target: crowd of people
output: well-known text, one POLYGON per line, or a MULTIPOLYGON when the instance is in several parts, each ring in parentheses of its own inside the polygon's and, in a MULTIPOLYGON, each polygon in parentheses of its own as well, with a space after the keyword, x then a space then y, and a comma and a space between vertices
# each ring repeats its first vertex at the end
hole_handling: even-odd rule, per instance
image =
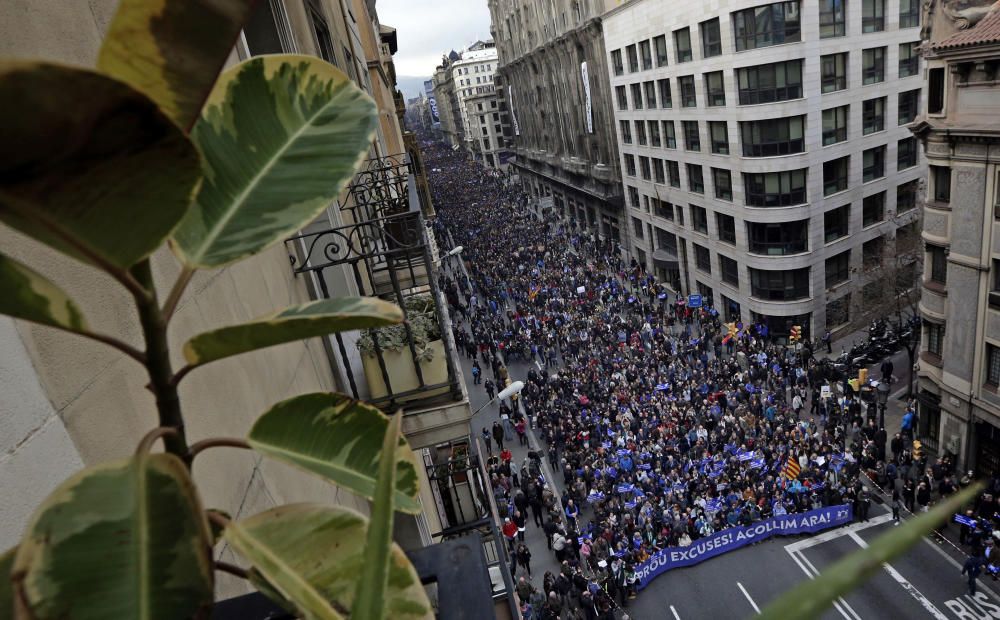
POLYGON ((555 618, 567 609, 587 618, 610 617, 634 595, 633 570, 661 548, 684 546, 723 529, 830 505, 853 504, 856 519, 867 518, 871 495, 860 474, 864 472, 894 488, 901 466, 925 471, 901 443, 888 458, 886 435, 848 384, 831 386, 812 354, 776 343, 764 325, 737 323, 735 337, 712 306, 692 308, 634 261, 626 264, 615 242, 602 240, 551 215, 530 213, 522 190, 443 144, 425 143, 440 246, 462 245, 469 275, 449 271, 441 285, 450 304, 458 348, 474 361, 475 384, 490 370, 489 397, 508 382, 507 364, 530 363, 520 402, 501 403, 498 421, 481 433, 490 454, 492 491, 505 520, 502 528, 510 546, 512 564, 527 570, 516 586, 520 601, 538 618, 555 618), (541 589, 531 583, 530 552, 522 541, 528 522, 543 529, 561 568, 560 575, 545 574, 541 589), (540 433, 547 454, 532 453, 521 463, 514 463, 505 444, 529 425, 540 433), (544 479, 541 458, 547 458, 559 480, 544 479), (552 486, 562 482, 561 502, 552 486))

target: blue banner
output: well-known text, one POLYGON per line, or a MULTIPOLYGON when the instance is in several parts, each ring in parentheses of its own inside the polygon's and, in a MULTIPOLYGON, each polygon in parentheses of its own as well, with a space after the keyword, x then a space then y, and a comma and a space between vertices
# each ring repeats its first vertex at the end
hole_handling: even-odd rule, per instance
POLYGON ((727 529, 701 539, 686 547, 670 547, 658 552, 647 561, 637 566, 635 571, 637 587, 640 591, 658 576, 672 569, 691 566, 713 557, 777 535, 787 535, 819 532, 826 529, 850 523, 853 519, 852 508, 849 504, 822 508, 802 513, 777 516, 751 525, 727 529))

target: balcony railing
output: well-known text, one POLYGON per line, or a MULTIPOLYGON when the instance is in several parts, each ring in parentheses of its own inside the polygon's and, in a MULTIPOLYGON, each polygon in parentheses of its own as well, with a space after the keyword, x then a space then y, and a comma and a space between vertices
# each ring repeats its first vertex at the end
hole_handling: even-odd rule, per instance
POLYGON ((354 177, 345 197, 339 203, 340 210, 351 214, 350 219, 354 222, 364 222, 388 216, 412 211, 409 193, 409 178, 414 172, 410 158, 404 153, 366 160, 354 177))
POLYGON ((352 394, 388 410, 405 403, 411 405, 416 401, 428 405, 441 401, 458 402, 464 398, 455 364, 456 355, 446 308, 439 289, 425 224, 420 212, 407 212, 297 236, 286 241, 295 274, 312 273, 319 298, 333 298, 345 294, 380 297, 399 305, 409 316, 415 306, 422 305, 433 311, 439 337, 431 342, 416 338, 410 319, 403 324, 404 336, 396 349, 384 350, 379 339, 368 332, 369 352, 349 351, 348 347, 357 348, 357 334, 336 334, 334 338, 352 394), (369 394, 359 389, 358 366, 363 367, 369 394))

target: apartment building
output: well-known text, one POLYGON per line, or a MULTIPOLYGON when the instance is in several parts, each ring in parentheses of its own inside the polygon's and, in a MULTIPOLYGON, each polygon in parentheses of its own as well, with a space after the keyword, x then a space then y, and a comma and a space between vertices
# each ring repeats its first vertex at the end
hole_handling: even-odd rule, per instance
MULTIPOLYGON (((634 0, 607 13, 603 19, 618 148, 628 216, 625 235, 630 253, 681 294, 699 293, 712 301, 727 320, 763 322, 777 338, 786 337, 793 325, 801 325, 805 337, 815 337, 827 330, 845 332, 884 298, 884 261, 896 252, 898 229, 909 240, 915 235, 917 198, 925 166, 909 127, 917 115, 923 87, 918 0, 839 0, 763 2, 756 0, 720 0, 704 3, 680 3, 667 0, 634 0)), ((914 279, 918 265, 905 265, 904 273, 914 279)))
POLYGON ((497 52, 492 40, 475 42, 460 53, 460 57, 450 65, 466 144, 462 146, 471 152, 471 142, 475 139, 472 119, 468 110, 467 102, 470 98, 494 94, 495 90, 493 79, 497 66, 497 52))
POLYGON ((990 477, 1000 470, 1000 246, 1000 28, 1000 13, 992 1, 968 2, 959 8, 943 2, 927 3, 924 55, 927 66, 926 102, 913 130, 925 145, 928 164, 926 200, 922 203, 925 262, 920 309, 923 320, 922 347, 919 363, 919 438, 940 454, 950 453, 979 477, 990 477))

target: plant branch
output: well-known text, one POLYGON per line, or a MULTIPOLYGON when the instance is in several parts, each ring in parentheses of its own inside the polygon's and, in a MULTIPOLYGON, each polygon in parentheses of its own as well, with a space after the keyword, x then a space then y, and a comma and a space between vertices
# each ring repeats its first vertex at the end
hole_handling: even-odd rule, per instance
POLYGON ((228 447, 244 449, 252 449, 249 443, 245 440, 237 438, 229 438, 222 437, 218 438, 211 438, 199 441, 191 445, 189 449, 189 459, 192 460, 203 450, 215 447, 228 447))
POLYGON ((214 510, 206 511, 206 518, 211 522, 219 527, 223 529, 229 526, 230 520, 225 516, 219 512, 214 510))
POLYGON ((146 355, 141 351, 124 342, 113 337, 102 334, 86 331, 72 331, 71 333, 77 334, 84 337, 104 344, 112 347, 118 350, 142 364, 146 364, 146 355))
POLYGON ((176 387, 185 376, 191 371, 198 367, 197 365, 190 365, 190 364, 183 367, 175 373, 170 382, 176 387))
POLYGON ((249 579, 249 573, 244 569, 229 563, 221 561, 215 561, 214 565, 216 570, 234 575, 235 576, 244 579, 249 579))
POLYGON ((133 266, 132 272, 136 279, 150 293, 146 299, 137 299, 137 306, 146 345, 146 366, 150 381, 149 387, 155 396, 159 419, 159 426, 173 428, 177 433, 163 436, 166 451, 188 462, 188 450, 178 392, 176 386, 172 381, 173 374, 170 361, 165 322, 159 307, 149 260, 147 259, 133 266))
POLYGON ((157 427, 145 435, 140 441, 136 450, 136 455, 139 455, 148 453, 157 439, 164 438, 164 443, 166 443, 166 438, 170 436, 175 436, 177 433, 176 429, 168 427, 157 427))
POLYGON ((168 296, 162 310, 163 319, 165 323, 169 323, 175 311, 183 293, 195 273, 195 269, 189 266, 185 265, 182 270, 168 296))

